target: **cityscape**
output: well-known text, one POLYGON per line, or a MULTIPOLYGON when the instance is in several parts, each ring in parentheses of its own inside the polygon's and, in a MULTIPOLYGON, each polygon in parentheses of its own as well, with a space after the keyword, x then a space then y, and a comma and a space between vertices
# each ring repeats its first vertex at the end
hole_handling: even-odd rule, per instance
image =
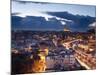
POLYGON ((43 73, 56 72, 69 71, 88 70, 95 70, 96 68, 96 23, 95 10, 95 6, 85 5, 64 4, 50 3, 35 2, 27 1, 13 0, 12 3, 12 12, 11 19, 12 23, 11 28, 12 26, 11 35, 12 35, 11 40, 11 73, 14 74, 18 74, 37 73, 43 73), (91 8, 90 9, 88 12, 87 8, 91 8), (43 10, 41 9, 44 8, 43 10))

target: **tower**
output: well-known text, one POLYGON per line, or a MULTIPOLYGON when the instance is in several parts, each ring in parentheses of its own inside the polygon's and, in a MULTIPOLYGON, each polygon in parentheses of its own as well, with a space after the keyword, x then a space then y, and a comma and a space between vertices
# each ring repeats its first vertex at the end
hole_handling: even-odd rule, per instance
POLYGON ((69 31, 71 30, 67 29, 66 25, 64 25, 64 32, 69 31))

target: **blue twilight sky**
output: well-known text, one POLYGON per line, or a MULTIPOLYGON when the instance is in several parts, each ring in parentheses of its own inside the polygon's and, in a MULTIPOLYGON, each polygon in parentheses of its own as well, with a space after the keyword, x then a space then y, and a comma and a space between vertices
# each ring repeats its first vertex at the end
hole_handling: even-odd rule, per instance
POLYGON ((77 5, 73 4, 75 5, 68 4, 64 4, 54 3, 56 4, 52 3, 34 3, 34 1, 43 1, 41 0, 31 0, 31 3, 30 0, 23 0, 26 1, 26 3, 21 2, 22 0, 13 0, 12 3, 12 13, 21 13, 18 15, 23 17, 28 15, 33 16, 41 16, 50 17, 50 15, 48 15, 44 12, 68 12, 75 15, 81 15, 88 16, 86 15, 93 17, 97 16, 94 14, 96 14, 95 10, 96 10, 95 6, 85 5, 77 5))

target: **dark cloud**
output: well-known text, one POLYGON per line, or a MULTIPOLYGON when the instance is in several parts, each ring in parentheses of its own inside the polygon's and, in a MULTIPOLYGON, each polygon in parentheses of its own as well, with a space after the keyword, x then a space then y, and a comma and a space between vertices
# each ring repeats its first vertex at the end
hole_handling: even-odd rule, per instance
POLYGON ((11 0, 17 2, 18 2, 22 4, 31 3, 42 4, 49 4, 49 2, 42 2, 34 1, 30 1, 18 0, 11 0))
MULTIPOLYGON (((31 16, 27 16, 23 18, 18 16, 12 16, 11 20, 12 18, 12 29, 23 29, 21 30, 25 29, 24 30, 30 29, 28 30, 59 30, 57 31, 62 30, 63 30, 63 26, 61 22, 60 21, 60 20, 55 19, 57 18, 49 18, 48 22, 44 17, 31 16)), ((66 21, 65 22, 70 25, 70 22, 66 21)))
POLYGON ((65 22, 67 26, 67 28, 71 29, 71 31, 87 31, 90 24, 96 21, 96 18, 94 17, 86 16, 78 15, 74 15, 67 12, 47 12, 49 15, 56 16, 56 17, 50 18, 49 18, 48 22, 45 18, 46 17, 32 16, 27 16, 23 18, 18 16, 12 16, 12 29, 22 29, 37 30, 63 30, 63 26, 64 27, 61 22, 63 20, 59 20, 56 18, 57 17, 61 17, 59 18, 67 19, 63 22, 65 22), (73 22, 68 22, 67 20, 70 20, 73 22))
POLYGON ((11 13, 12 16, 15 16, 20 14, 22 13, 16 12, 15 13, 11 13))
POLYGON ((31 1, 26 1, 16 0, 12 0, 14 1, 22 4, 31 3, 33 2, 31 1))
POLYGON ((88 29, 88 25, 96 21, 96 18, 94 17, 88 16, 78 15, 74 15, 67 12, 47 12, 47 14, 58 17, 71 20, 74 22, 71 26, 70 24, 70 28, 75 29, 73 30, 78 30, 81 31, 79 30, 83 31, 88 29))

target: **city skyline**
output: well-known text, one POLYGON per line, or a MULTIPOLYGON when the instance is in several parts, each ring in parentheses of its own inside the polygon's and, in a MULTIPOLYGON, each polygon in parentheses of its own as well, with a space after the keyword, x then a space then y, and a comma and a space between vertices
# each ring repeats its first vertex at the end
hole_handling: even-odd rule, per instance
MULTIPOLYGON (((27 74, 32 73, 30 74, 37 73, 41 73, 58 72, 69 71, 88 70, 95 70, 96 68, 96 10, 95 6, 91 5, 79 5, 73 4, 57 3, 41 2, 42 0, 32 0, 14 0, 12 1, 11 23, 11 59, 12 57, 11 64, 11 74, 27 74)), ((50 0, 46 0, 48 1, 50 0)))

